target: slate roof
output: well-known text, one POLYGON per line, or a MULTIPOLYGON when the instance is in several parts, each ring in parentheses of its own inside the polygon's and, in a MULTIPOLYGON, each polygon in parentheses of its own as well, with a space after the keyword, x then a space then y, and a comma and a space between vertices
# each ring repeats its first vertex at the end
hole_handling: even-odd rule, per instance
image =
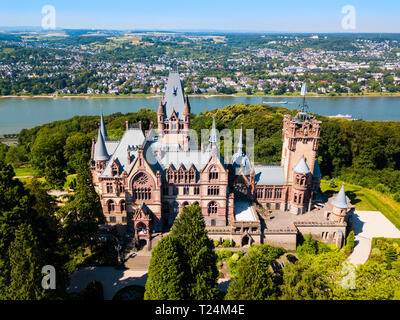
POLYGON ((335 198, 336 199, 333 199, 332 203, 335 207, 343 209, 347 209, 348 208, 347 199, 346 201, 346 196, 344 188, 344 184, 343 184, 339 192, 335 198))
POLYGON ((254 166, 255 176, 255 183, 259 185, 285 185, 284 168, 285 167, 279 166, 254 166))
POLYGON ((311 172, 304 158, 305 157, 302 157, 297 164, 294 169, 295 172, 302 174, 307 174, 311 172))
POLYGON ((128 172, 132 166, 137 156, 137 150, 139 145, 142 145, 145 140, 145 136, 141 130, 136 128, 134 129, 130 129, 125 132, 119 143, 107 164, 105 170, 101 173, 100 177, 111 177, 111 167, 114 161, 114 159, 119 166, 119 171, 121 175, 124 170, 128 172), (128 147, 131 152, 131 161, 129 164, 127 155, 128 147))
POLYGON ((317 178, 321 178, 322 176, 320 169, 319 163, 317 158, 315 161, 313 173, 313 176, 317 178))
POLYGON ((98 136, 97 140, 95 144, 94 157, 92 158, 96 161, 104 161, 109 159, 109 154, 108 154, 106 146, 104 140, 101 130, 99 128, 98 132, 98 136))
POLYGON ((100 129, 101 132, 103 136, 104 141, 107 141, 108 139, 107 131, 106 128, 104 120, 103 114, 101 114, 100 129))
POLYGON ((168 119, 174 110, 179 118, 181 118, 184 110, 185 100, 183 87, 179 75, 179 73, 175 71, 171 71, 169 74, 164 97, 164 113, 168 119))

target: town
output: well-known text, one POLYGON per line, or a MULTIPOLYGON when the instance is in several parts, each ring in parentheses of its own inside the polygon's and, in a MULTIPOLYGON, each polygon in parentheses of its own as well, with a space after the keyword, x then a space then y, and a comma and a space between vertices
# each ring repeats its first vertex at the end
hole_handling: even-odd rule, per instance
POLYGON ((77 31, 63 30, 55 32, 0 32, 0 94, 4 96, 24 95, 109 95, 162 94, 171 67, 179 71, 185 82, 186 94, 212 95, 217 94, 270 95, 298 95, 303 82, 307 79, 309 94, 333 96, 371 94, 395 94, 400 92, 400 38, 395 35, 363 35, 351 36, 330 34, 326 35, 311 35, 219 34, 214 35, 164 32, 77 31))

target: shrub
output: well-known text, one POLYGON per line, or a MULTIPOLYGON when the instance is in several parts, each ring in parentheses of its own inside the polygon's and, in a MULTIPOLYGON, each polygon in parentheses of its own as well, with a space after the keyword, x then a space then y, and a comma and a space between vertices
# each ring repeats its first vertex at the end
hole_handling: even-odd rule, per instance
POLYGON ((329 183, 329 187, 332 188, 336 188, 337 186, 335 182, 335 179, 332 178, 329 183))

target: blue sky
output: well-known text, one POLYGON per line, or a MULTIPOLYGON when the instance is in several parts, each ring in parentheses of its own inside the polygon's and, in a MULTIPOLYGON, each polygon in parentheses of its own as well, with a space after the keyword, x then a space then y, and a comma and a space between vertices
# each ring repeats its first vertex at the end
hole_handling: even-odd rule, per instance
POLYGON ((356 10, 356 29, 351 32, 400 32, 400 0, 347 0, 343 1, 329 0, 279 0, 183 0, 45 0, 1 0, 0 11, 0 26, 40 26, 42 18, 41 10, 44 5, 51 4, 56 8, 56 23, 58 28, 84 28, 170 30, 215 30, 250 31, 305 32, 345 32, 340 25, 343 17, 342 7, 346 5, 353 5, 356 10))

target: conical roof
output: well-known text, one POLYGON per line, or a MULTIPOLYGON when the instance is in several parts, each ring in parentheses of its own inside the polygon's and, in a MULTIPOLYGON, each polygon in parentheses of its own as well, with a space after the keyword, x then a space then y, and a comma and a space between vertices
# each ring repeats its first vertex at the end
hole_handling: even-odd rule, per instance
POLYGON ((318 158, 316 158, 314 166, 313 176, 317 178, 321 178, 322 176, 320 169, 319 162, 318 163, 318 158))
POLYGON ((109 156, 107 152, 107 151, 101 130, 101 128, 99 128, 98 133, 98 137, 95 145, 94 158, 95 161, 103 161, 108 160, 109 156))
POLYGON ((306 175, 306 174, 310 173, 310 170, 304 158, 305 157, 302 157, 297 164, 294 169, 295 172, 298 173, 306 175))
POLYGON ((335 207, 343 209, 347 209, 348 208, 347 199, 346 201, 346 196, 344 188, 344 182, 339 192, 336 197, 332 202, 332 203, 335 207))
POLYGON ((186 99, 184 107, 183 114, 190 114, 190 109, 191 109, 188 96, 186 94, 186 99))
POLYGON ((104 120, 103 113, 101 115, 100 130, 103 137, 104 142, 105 141, 109 139, 108 138, 105 124, 104 120))

